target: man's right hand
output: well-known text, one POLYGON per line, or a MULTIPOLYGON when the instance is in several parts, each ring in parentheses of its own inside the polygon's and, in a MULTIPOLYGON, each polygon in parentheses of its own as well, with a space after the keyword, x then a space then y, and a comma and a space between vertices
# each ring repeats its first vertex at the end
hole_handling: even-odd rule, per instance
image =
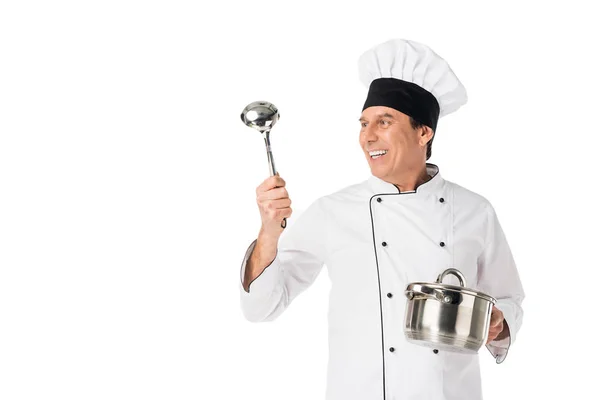
POLYGON ((262 222, 261 234, 276 241, 283 231, 282 222, 284 218, 288 218, 292 215, 291 200, 285 187, 285 181, 277 174, 266 179, 256 188, 257 204, 259 208, 262 222))

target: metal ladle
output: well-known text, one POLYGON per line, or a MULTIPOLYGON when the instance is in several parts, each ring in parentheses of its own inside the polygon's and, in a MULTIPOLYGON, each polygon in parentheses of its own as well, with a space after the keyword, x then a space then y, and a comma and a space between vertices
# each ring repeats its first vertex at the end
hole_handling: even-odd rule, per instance
MULTIPOLYGON (((271 103, 264 101, 256 101, 245 107, 241 114, 241 118, 245 125, 255 129, 262 133, 264 137, 271 177, 277 174, 271 148, 269 136, 272 128, 278 120, 280 116, 277 108, 271 103)), ((281 228, 285 228, 287 224, 286 218, 284 218, 281 224, 281 228)))

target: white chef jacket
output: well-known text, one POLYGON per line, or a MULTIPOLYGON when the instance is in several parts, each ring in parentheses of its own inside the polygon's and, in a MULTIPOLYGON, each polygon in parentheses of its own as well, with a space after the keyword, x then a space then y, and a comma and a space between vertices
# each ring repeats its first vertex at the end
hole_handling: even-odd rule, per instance
MULTIPOLYGON (((503 361, 521 326, 524 293, 512 254, 492 205, 484 197, 442 178, 437 165, 427 163, 427 172, 432 178, 414 191, 402 192, 394 185, 372 175, 366 180, 317 199, 285 229, 279 239, 276 257, 251 284, 247 293, 242 285, 246 263, 256 243, 251 243, 242 262, 240 281, 241 308, 246 319, 254 322, 271 321, 277 318, 295 298, 313 283, 325 264, 331 281, 328 320, 329 349, 326 400, 481 400, 482 395, 478 354, 456 353, 420 346, 406 341, 403 329, 406 303, 405 288, 411 282, 433 282, 442 271, 450 267, 458 268, 466 278, 466 287, 494 296, 510 330, 509 338, 494 341, 486 346, 498 363, 503 361)), ((459 284, 455 276, 446 276, 444 283, 459 284)))

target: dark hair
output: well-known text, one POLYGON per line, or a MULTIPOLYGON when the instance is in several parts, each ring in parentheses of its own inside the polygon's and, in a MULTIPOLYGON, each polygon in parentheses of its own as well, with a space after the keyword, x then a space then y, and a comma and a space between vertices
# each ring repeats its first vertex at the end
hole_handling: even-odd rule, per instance
MULTIPOLYGON (((431 157, 432 149, 432 142, 434 138, 435 134, 435 131, 434 134, 430 140, 427 144, 427 148, 426 159, 427 161, 431 157)), ((423 126, 425 125, 417 121, 412 117, 409 117, 411 126, 415 130, 423 126)))

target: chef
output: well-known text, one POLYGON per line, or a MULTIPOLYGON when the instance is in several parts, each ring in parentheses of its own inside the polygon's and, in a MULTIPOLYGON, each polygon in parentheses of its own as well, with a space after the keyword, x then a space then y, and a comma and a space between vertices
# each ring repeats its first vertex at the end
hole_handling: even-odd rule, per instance
MULTIPOLYGON (((445 60, 422 43, 394 38, 364 52, 359 59, 359 77, 368 89, 360 118, 359 143, 371 171, 368 179, 317 199, 295 220, 282 229, 282 219, 292 216, 291 201, 285 187, 285 180, 278 175, 268 178, 257 187, 256 193, 262 224, 259 234, 246 251, 241 267, 240 284, 241 308, 246 319, 255 322, 272 321, 284 312, 294 299, 313 283, 326 264, 331 284, 328 319, 329 360, 327 371, 327 400, 370 400, 449 399, 476 400, 482 397, 478 354, 457 353, 406 342, 403 331, 406 300, 403 291, 410 282, 433 282, 440 273, 450 267, 458 268, 466 278, 467 286, 495 297, 486 347, 499 364, 504 360, 521 326, 524 293, 514 259, 493 206, 486 198, 442 177, 439 166, 428 162, 439 117, 454 112, 468 101, 465 89, 445 60)), ((443 283, 459 285, 455 277, 448 276, 443 283)))

